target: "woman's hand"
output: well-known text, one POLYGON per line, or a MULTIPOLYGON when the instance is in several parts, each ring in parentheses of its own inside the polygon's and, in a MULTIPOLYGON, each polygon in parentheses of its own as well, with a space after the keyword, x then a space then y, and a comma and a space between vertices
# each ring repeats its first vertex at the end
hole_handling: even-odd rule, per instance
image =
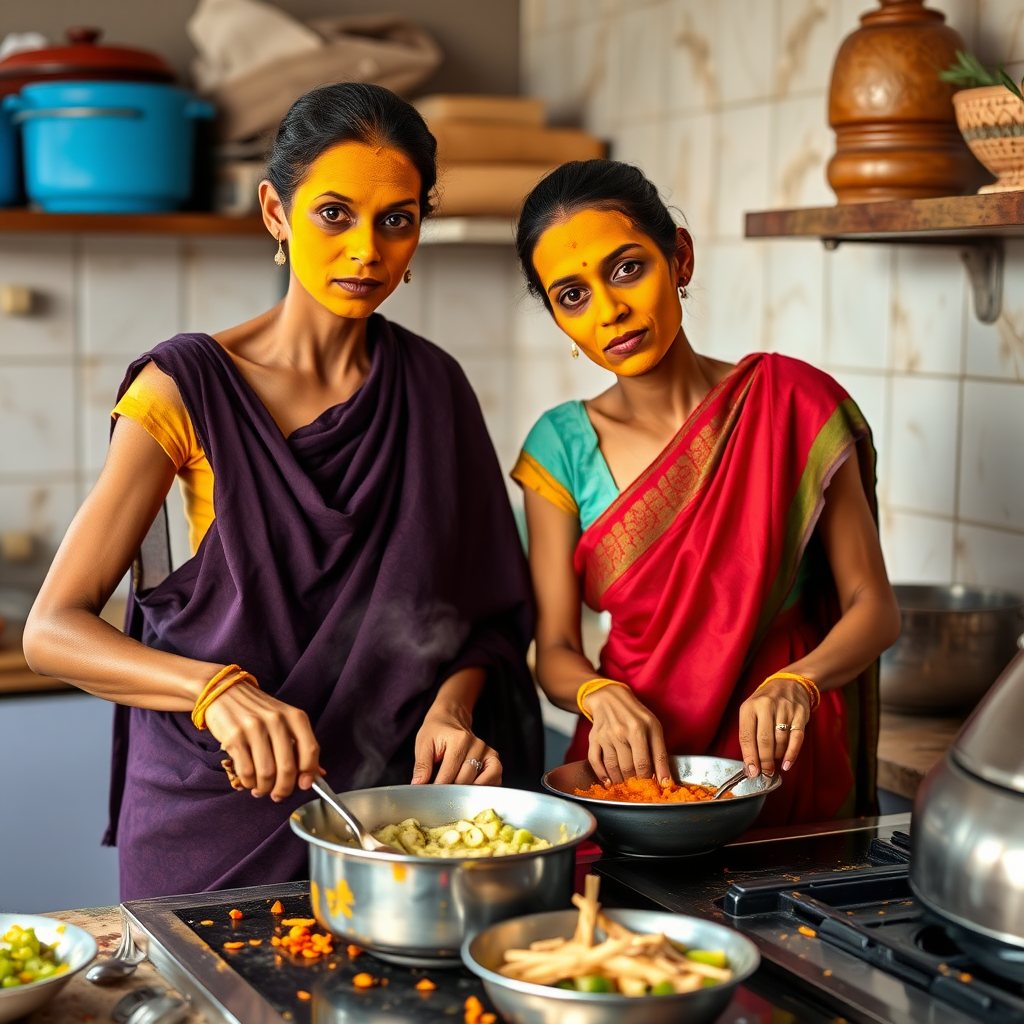
POLYGON ((810 714, 810 697, 805 687, 794 680, 774 679, 751 695, 739 708, 739 741, 748 776, 755 777, 762 772, 769 777, 774 776, 776 760, 782 760, 782 771, 788 771, 799 755, 810 714), (786 730, 777 729, 779 724, 789 726, 786 730))
POLYGON ((269 794, 276 803, 292 794, 296 784, 303 790, 309 790, 316 774, 323 774, 319 764, 320 748, 305 712, 282 702, 246 682, 239 682, 219 696, 206 711, 206 726, 233 762, 234 770, 244 786, 257 798, 269 794))
POLYGON ((584 702, 593 719, 588 756, 589 763, 604 785, 618 783, 629 777, 651 778, 653 774, 659 781, 671 780, 670 763, 660 722, 635 696, 627 686, 608 685, 585 696, 584 702))
POLYGON ((501 785, 502 767, 498 753, 472 732, 471 714, 462 703, 446 700, 439 694, 427 714, 415 740, 415 767, 411 782, 415 784, 430 784, 435 764, 441 763, 432 782, 436 784, 464 784, 501 785), (478 771, 472 760, 479 762, 483 767, 478 771))

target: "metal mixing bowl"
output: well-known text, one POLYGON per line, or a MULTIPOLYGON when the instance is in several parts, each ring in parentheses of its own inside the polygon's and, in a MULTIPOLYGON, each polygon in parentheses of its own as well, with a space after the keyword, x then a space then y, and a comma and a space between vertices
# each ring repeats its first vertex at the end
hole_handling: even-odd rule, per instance
POLYGON ((407 785, 351 791, 342 795, 347 806, 371 830, 412 817, 431 828, 493 808, 502 819, 556 845, 541 851, 477 859, 437 858, 370 852, 346 844, 353 838, 341 817, 317 800, 303 806, 291 815, 291 829, 310 844, 311 897, 315 915, 321 926, 393 963, 429 966, 458 966, 463 939, 495 922, 517 915, 568 906, 573 889, 576 845, 592 836, 596 823, 587 809, 553 796, 502 787, 407 785))
POLYGON ((969 710, 981 699, 1017 651, 1024 624, 1024 596, 990 588, 971 588, 958 584, 946 586, 898 584, 893 586, 902 615, 902 632, 895 644, 881 656, 880 701, 887 710, 915 713, 969 710))
MULTIPOLYGON (((584 805, 597 819, 596 841, 606 850, 642 856, 665 857, 692 855, 711 851, 734 839, 751 827, 760 812, 767 794, 782 785, 780 773, 769 779, 763 775, 740 782, 734 789, 732 798, 710 802, 644 804, 602 800, 575 796, 575 789, 587 789, 598 781, 588 761, 576 761, 547 772, 541 782, 550 792, 584 805)), ((674 781, 718 787, 743 766, 742 762, 721 757, 684 755, 670 757, 674 781)))
POLYGON ((40 941, 50 944, 57 943, 57 955, 60 961, 68 964, 68 970, 60 975, 26 985, 0 989, 0 1024, 18 1020, 49 1002, 64 987, 74 974, 86 967, 97 955, 97 943, 89 933, 79 927, 48 917, 14 913, 0 913, 0 938, 14 925, 34 929, 40 941))
POLYGON ((534 940, 573 936, 579 912, 572 910, 529 915, 494 925, 466 942, 461 953, 467 966, 482 979, 487 994, 504 1018, 517 1024, 659 1024, 699 1024, 715 1020, 729 1002, 736 987, 754 973, 761 959, 753 943, 736 931, 702 919, 670 913, 630 910, 607 910, 608 916, 636 933, 660 934, 692 948, 724 950, 733 973, 732 980, 692 992, 671 995, 629 997, 616 994, 583 993, 509 979, 497 973, 507 949, 527 948, 534 940))

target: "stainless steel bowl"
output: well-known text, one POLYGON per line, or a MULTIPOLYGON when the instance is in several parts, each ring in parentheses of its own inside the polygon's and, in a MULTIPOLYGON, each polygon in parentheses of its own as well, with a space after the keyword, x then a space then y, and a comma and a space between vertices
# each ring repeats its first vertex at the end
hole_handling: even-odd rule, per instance
MULTIPOLYGON (((606 850, 653 857, 687 856, 711 851, 734 839, 751 827, 763 806, 766 795, 782 785, 780 773, 769 779, 763 775, 742 781, 733 790, 733 797, 720 800, 672 804, 645 804, 609 801, 574 796, 575 789, 587 789, 598 781, 588 761, 576 761, 547 772, 541 782, 550 792, 577 802, 586 807, 597 820, 596 841, 606 850)), ((675 781, 719 786, 742 767, 742 762, 720 757, 683 755, 670 758, 675 781)))
POLYGON ((889 710, 913 713, 969 710, 981 699, 1018 650, 1018 639, 1024 630, 1024 596, 989 588, 972 588, 957 584, 948 586, 897 584, 894 588, 902 615, 902 630, 898 641, 881 656, 880 701, 889 710))
POLYGON ((607 910, 608 916, 636 932, 663 935, 693 948, 724 950, 733 971, 733 979, 715 986, 668 996, 628 996, 577 992, 513 980, 496 973, 507 949, 528 947, 535 940, 558 937, 571 938, 577 923, 577 910, 538 914, 506 921, 490 927, 465 943, 462 953, 465 964, 482 979, 487 994, 504 1018, 517 1024, 667 1024, 700 1024, 714 1020, 727 1006, 737 985, 754 973, 761 959, 753 943, 736 931, 702 919, 669 913, 631 910, 607 910))
POLYGON ((64 987, 74 974, 86 967, 97 955, 97 943, 89 933, 79 927, 49 917, 12 913, 0 913, 0 937, 14 925, 34 928, 38 939, 49 944, 57 943, 57 954, 61 962, 68 963, 68 971, 52 978, 13 988, 0 989, 0 1024, 18 1020, 49 1002, 64 987))
POLYGON ((458 966, 462 940, 494 922, 520 914, 566 907, 572 895, 576 845, 592 836, 596 821, 586 809, 556 797, 503 787, 408 785, 351 791, 343 794, 345 803, 370 830, 412 817, 431 828, 493 808, 503 819, 557 845, 544 850, 501 857, 472 859, 434 858, 370 852, 347 845, 352 838, 341 817, 317 800, 302 807, 291 815, 291 829, 310 844, 311 897, 315 915, 321 926, 393 963, 429 966, 458 966))

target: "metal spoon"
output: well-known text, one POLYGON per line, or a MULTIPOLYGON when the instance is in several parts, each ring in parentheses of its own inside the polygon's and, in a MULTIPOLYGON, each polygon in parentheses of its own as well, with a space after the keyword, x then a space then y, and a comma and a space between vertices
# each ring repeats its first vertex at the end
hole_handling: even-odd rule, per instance
POLYGON ((312 787, 326 803, 330 805, 345 821, 361 848, 368 851, 393 853, 397 852, 387 845, 376 840, 347 807, 329 785, 324 777, 314 777, 312 787))
POLYGON ((85 974, 86 980, 96 985, 108 985, 115 984, 133 974, 145 956, 134 943, 126 923, 121 940, 118 947, 112 956, 95 964, 85 974))
POLYGON ((731 776, 717 789, 711 800, 718 800, 731 790, 741 781, 747 777, 746 767, 742 767, 731 776))

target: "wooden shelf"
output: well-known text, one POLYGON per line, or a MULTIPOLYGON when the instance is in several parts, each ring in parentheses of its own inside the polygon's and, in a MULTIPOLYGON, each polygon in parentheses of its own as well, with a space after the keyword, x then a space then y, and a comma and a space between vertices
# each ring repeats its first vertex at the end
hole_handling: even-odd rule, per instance
POLYGON ((0 209, 0 232, 4 233, 127 234, 160 234, 167 235, 256 237, 268 234, 260 217, 233 218, 211 213, 185 212, 150 214, 53 214, 24 209, 0 209))
MULTIPOLYGON (((213 213, 189 212, 150 214, 51 214, 20 208, 0 209, 0 233, 129 234, 171 235, 180 236, 269 237, 261 217, 229 217, 213 213)), ((441 217, 423 222, 421 244, 513 244, 513 224, 509 219, 497 217, 441 217)))
POLYGON ((828 207, 751 212, 746 215, 746 238, 818 237, 825 241, 926 242, 938 244, 961 244, 972 239, 1003 237, 1024 237, 1024 191, 1002 193, 856 204, 845 204, 828 207))
POLYGON ((995 323, 1001 312, 1004 263, 1004 239, 1024 237, 1024 191, 857 204, 846 204, 827 207, 750 212, 746 215, 745 236, 753 239, 818 237, 829 250, 844 242, 901 243, 953 245, 959 248, 971 282, 976 317, 984 323, 995 323))

